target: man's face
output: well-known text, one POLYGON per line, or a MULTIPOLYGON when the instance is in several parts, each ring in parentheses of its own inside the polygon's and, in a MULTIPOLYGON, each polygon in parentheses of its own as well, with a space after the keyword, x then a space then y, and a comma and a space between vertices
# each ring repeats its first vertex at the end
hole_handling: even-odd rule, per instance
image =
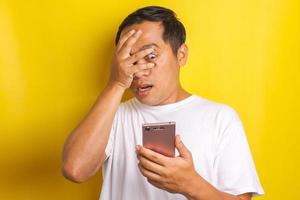
POLYGON ((136 98, 143 103, 149 105, 160 105, 167 104, 169 99, 172 95, 177 94, 177 90, 179 90, 179 68, 180 68, 177 57, 173 52, 171 47, 169 43, 165 42, 162 37, 164 29, 163 25, 159 22, 152 22, 146 21, 139 24, 135 24, 128 27, 123 30, 122 34, 132 29, 137 30, 141 30, 142 34, 135 44, 132 46, 131 55, 143 49, 151 47, 155 50, 150 54, 137 62, 143 64, 144 63, 151 62, 155 64, 154 68, 144 70, 134 75, 134 79, 130 87, 131 90, 136 98))

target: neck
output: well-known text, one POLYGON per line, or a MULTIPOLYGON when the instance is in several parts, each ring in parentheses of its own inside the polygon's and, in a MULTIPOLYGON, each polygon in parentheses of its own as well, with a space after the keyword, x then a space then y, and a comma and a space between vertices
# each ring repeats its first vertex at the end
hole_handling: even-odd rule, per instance
POLYGON ((163 100, 163 101, 158 104, 159 105, 164 105, 168 104, 175 103, 184 99, 192 95, 186 91, 179 85, 179 87, 174 90, 174 91, 170 93, 170 95, 163 100))

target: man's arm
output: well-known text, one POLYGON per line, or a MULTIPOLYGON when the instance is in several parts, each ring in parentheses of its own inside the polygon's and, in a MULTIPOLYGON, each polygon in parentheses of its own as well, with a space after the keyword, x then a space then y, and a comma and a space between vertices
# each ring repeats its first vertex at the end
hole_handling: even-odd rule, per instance
POLYGON ((68 179, 78 183, 85 181, 92 176, 98 171, 106 157, 105 150, 115 113, 120 103, 125 89, 120 86, 116 83, 110 82, 103 91, 101 95, 98 97, 96 102, 88 114, 74 130, 69 137, 64 145, 63 154, 62 173, 68 179))
POLYGON ((252 194, 248 193, 236 196, 220 191, 208 182, 197 173, 194 168, 192 156, 191 152, 187 149, 180 139, 177 134, 175 142, 175 145, 180 155, 174 158, 167 157, 163 155, 141 146, 137 146, 137 154, 139 162, 138 166, 142 174, 147 178, 148 182, 157 187, 164 190, 171 192, 180 193, 187 197, 188 199, 193 200, 251 200, 252 194))
POLYGON ((112 63, 112 70, 110 80, 105 88, 98 98, 96 102, 87 115, 73 131, 68 138, 64 146, 63 153, 62 172, 65 177, 75 182, 79 183, 83 182, 93 176, 99 169, 102 165, 106 157, 105 150, 108 140, 114 117, 120 103, 125 90, 130 86, 133 79, 134 74, 145 69, 153 68, 153 64, 136 64, 138 60, 139 60, 154 50, 150 48, 140 51, 130 56, 132 45, 137 41, 141 34, 141 32, 132 30, 122 35, 118 44, 116 50, 112 63))
POLYGON ((187 191, 186 198, 187 196, 189 200, 251 200, 252 198, 252 193, 247 193, 239 195, 234 195, 224 192, 221 191, 217 189, 201 177, 199 176, 197 177, 196 177, 190 182, 189 186, 190 188, 188 193, 187 191))

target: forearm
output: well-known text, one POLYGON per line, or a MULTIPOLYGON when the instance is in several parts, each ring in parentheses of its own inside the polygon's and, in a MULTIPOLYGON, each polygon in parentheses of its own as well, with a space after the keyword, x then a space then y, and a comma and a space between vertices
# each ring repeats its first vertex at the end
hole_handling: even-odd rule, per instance
POLYGON ((87 115, 73 131, 66 142, 63 151, 63 162, 62 169, 65 176, 70 179, 76 182, 82 182, 94 175, 101 166, 105 158, 105 151, 114 117, 123 96, 125 89, 110 81, 97 99, 95 103, 87 115))
POLYGON ((189 184, 189 188, 187 189, 187 193, 186 195, 189 200, 242 200, 240 197, 223 192, 222 192, 217 189, 212 185, 200 176, 198 176, 194 178, 196 179, 191 180, 191 184, 189 184))

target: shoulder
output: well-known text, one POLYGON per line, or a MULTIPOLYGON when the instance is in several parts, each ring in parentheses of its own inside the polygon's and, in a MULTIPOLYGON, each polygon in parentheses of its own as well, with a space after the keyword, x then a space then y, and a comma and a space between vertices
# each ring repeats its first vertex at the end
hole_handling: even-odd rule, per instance
POLYGON ((227 104, 219 102, 212 100, 207 99, 203 97, 195 95, 196 97, 196 104, 199 108, 200 109, 205 110, 205 111, 213 114, 217 119, 220 119, 225 120, 223 119, 234 120, 239 119, 239 117, 237 111, 231 106, 227 104))
POLYGON ((120 103, 119 108, 120 109, 125 110, 134 109, 136 106, 136 99, 134 98, 132 98, 130 99, 120 103))
POLYGON ((136 109, 135 100, 136 99, 132 98, 124 102, 121 102, 118 107, 116 114, 119 115, 123 115, 127 113, 128 113, 128 111, 134 110, 136 109))

